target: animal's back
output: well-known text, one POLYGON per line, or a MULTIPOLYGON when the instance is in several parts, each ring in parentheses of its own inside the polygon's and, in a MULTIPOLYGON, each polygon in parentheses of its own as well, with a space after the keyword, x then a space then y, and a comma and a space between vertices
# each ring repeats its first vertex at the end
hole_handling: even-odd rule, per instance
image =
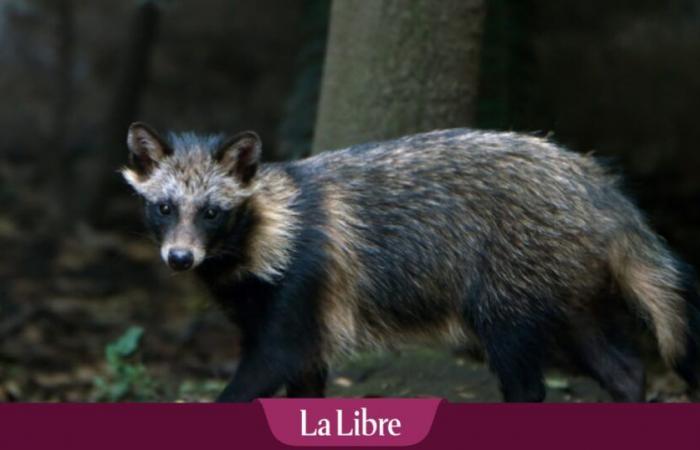
POLYGON ((329 232, 342 239, 344 251, 336 252, 346 267, 356 267, 360 312, 380 326, 404 328, 418 317, 439 320, 460 311, 478 289, 509 291, 514 307, 535 309, 565 307, 563 303, 601 287, 606 256, 605 241, 636 212, 615 188, 615 181, 593 159, 564 150, 539 138, 509 133, 486 133, 467 130, 448 130, 413 136, 386 143, 370 144, 328 153, 301 163, 309 170, 308 182, 315 184, 329 197, 329 232))

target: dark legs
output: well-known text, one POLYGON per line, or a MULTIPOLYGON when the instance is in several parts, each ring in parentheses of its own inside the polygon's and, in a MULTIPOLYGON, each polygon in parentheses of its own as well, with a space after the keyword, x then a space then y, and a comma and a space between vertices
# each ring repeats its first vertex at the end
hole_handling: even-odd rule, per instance
POLYGON ((324 397, 327 375, 327 369, 322 368, 308 370, 293 381, 287 383, 287 396, 291 398, 301 398, 324 397))
POLYGON ((257 398, 273 396, 280 387, 284 384, 287 371, 284 367, 269 364, 261 354, 253 354, 251 355, 244 355, 232 379, 222 392, 217 398, 217 402, 249 402, 257 398))
POLYGON ((289 371, 282 367, 268 366, 263 366, 257 357, 243 358, 235 375, 217 399, 218 402, 248 402, 257 398, 273 396, 286 383, 288 397, 324 397, 327 369, 316 369, 303 371, 297 376, 290 376, 289 371))
POLYGON ((233 378, 216 400, 220 402, 247 402, 262 397, 271 397, 283 386, 287 387, 287 397, 324 397, 327 372, 326 366, 318 365, 312 369, 306 368, 313 359, 307 355, 300 353, 293 354, 291 348, 286 351, 268 352, 258 351, 245 353, 233 378))
POLYGON ((538 331, 530 327, 516 325, 511 322, 502 324, 494 323, 480 329, 485 348, 488 361, 491 369, 498 377, 503 398, 507 402, 542 402, 545 397, 545 390, 541 368, 541 354, 543 350, 538 331))
MULTIPOLYGON (((632 402, 643 402, 645 398, 645 377, 643 363, 622 337, 606 334, 594 328, 583 328, 574 331, 572 337, 574 344, 570 350, 583 370, 595 379, 611 396, 615 401, 632 402)), ((546 351, 544 341, 538 338, 538 334, 521 329, 513 334, 513 329, 503 326, 500 336, 490 338, 485 344, 486 350, 491 368, 498 377, 504 400, 508 402, 539 402, 545 399, 545 390, 542 379, 540 352, 546 351)))
POLYGON ((538 363, 533 363, 518 367, 512 364, 505 364, 497 358, 491 357, 491 367, 498 377, 504 401, 509 402, 542 402, 545 398, 545 389, 542 378, 542 373, 538 363))
POLYGON ((692 397, 697 396, 699 385, 697 370, 698 372, 698 352, 697 348, 694 344, 688 346, 686 349, 687 354, 679 361, 675 363, 674 370, 686 383, 688 394, 692 397))
POLYGON ((574 342, 574 352, 583 370, 595 379, 611 396, 615 401, 624 402, 645 402, 645 374, 643 364, 629 340, 621 334, 612 332, 604 332, 599 327, 590 324, 583 326, 579 324, 572 334, 574 342))
MULTIPOLYGON (((583 371, 595 379, 611 396, 615 401, 640 402, 645 401, 645 378, 644 367, 631 340, 614 327, 624 328, 624 320, 618 322, 614 317, 596 317, 582 310, 578 317, 566 320, 554 310, 547 314, 541 307, 539 311, 514 308, 505 310, 501 307, 512 303, 491 299, 474 310, 478 313, 471 321, 483 344, 491 370, 498 376, 503 397, 506 402, 542 402, 545 397, 542 369, 546 355, 560 348, 574 360, 583 371), (612 319, 610 327, 605 325, 605 319, 612 319)), ((694 380, 694 374, 680 365, 676 370, 690 382, 694 380)))
POLYGON ((698 373, 700 370, 700 352, 698 334, 700 327, 700 310, 698 307, 700 300, 695 292, 690 288, 686 296, 689 300, 686 307, 688 317, 687 322, 688 330, 686 340, 685 354, 674 364, 674 371, 686 382, 688 393, 692 398, 697 397, 700 386, 700 382, 698 378, 698 373))

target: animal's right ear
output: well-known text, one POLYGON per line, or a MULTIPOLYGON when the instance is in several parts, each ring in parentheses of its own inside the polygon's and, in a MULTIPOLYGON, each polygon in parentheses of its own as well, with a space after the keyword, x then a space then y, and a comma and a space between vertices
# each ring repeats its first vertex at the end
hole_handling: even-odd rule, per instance
POLYGON ((161 160, 172 153, 171 149, 154 129, 145 123, 140 122, 136 122, 131 124, 128 130, 127 143, 129 150, 129 169, 137 178, 142 180, 148 177, 161 160))

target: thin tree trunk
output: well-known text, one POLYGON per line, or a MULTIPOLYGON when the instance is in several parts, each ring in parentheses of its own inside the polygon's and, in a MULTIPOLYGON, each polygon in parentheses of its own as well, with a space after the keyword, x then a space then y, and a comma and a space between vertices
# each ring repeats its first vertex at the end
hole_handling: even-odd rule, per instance
POLYGON ((75 46, 75 30, 74 9, 72 0, 58 0, 55 5, 58 17, 57 41, 56 88, 56 95, 54 105, 54 118, 52 138, 52 146, 55 150, 59 165, 63 162, 67 149, 67 135, 72 108, 73 90, 73 74, 75 46))
POLYGON ((471 125, 474 115, 482 29, 485 8, 483 0, 371 0, 335 0, 332 5, 330 34, 313 148, 314 153, 366 141, 392 138, 407 134, 434 129, 471 125))
POLYGON ((117 170, 127 157, 125 143, 127 128, 132 121, 136 120, 142 95, 148 79, 151 56, 156 37, 160 14, 159 7, 156 0, 148 0, 141 3, 136 12, 125 48, 121 71, 110 108, 107 113, 102 129, 102 134, 94 143, 94 153, 84 161, 78 171, 81 175, 74 183, 73 207, 71 213, 73 221, 83 221, 94 222, 105 210, 100 200, 107 197, 107 193, 118 181, 117 170))
POLYGON ((278 133, 278 148, 275 154, 265 156, 271 160, 289 160, 308 156, 311 152, 312 141, 319 99, 326 42, 327 38, 330 7, 328 0, 305 0, 305 11, 301 21, 304 31, 304 41, 300 49, 295 69, 296 73, 295 80, 288 98, 285 103, 285 112, 278 133))
MULTIPOLYGON (((148 78, 152 49, 155 42, 160 13, 159 6, 155 0, 143 1, 135 16, 126 50, 123 68, 112 104, 111 110, 106 127, 106 136, 109 141, 115 144, 124 144, 127 126, 134 120, 139 108, 142 95, 148 78)), ((111 159, 118 161, 121 157, 111 159)))
MULTIPOLYGON (((73 109, 74 84, 73 74, 75 55, 75 12, 72 0, 59 0, 53 5, 57 20, 57 25, 55 33, 55 43, 56 60, 54 72, 55 83, 54 88, 52 127, 50 137, 51 151, 46 153, 39 168, 41 172, 47 192, 54 193, 63 198, 68 195, 70 183, 66 178, 57 168, 64 167, 69 163, 70 155, 69 139, 70 119, 73 109)), ((56 203, 51 205, 46 214, 46 224, 53 231, 62 230, 67 222, 62 205, 56 203)))

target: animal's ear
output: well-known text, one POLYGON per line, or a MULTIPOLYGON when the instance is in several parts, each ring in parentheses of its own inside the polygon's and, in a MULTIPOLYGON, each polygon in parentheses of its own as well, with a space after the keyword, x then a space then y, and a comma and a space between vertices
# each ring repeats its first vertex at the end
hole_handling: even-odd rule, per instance
POLYGON ((258 135, 252 131, 245 131, 236 135, 224 143, 215 154, 216 160, 232 175, 238 178, 244 185, 252 179, 256 172, 258 167, 261 155, 261 141, 258 135))
POLYGON ((161 160, 172 153, 171 149, 154 129, 145 123, 139 122, 135 122, 129 126, 127 137, 127 143, 129 150, 129 169, 137 175, 141 179, 146 178, 158 164, 161 160))

